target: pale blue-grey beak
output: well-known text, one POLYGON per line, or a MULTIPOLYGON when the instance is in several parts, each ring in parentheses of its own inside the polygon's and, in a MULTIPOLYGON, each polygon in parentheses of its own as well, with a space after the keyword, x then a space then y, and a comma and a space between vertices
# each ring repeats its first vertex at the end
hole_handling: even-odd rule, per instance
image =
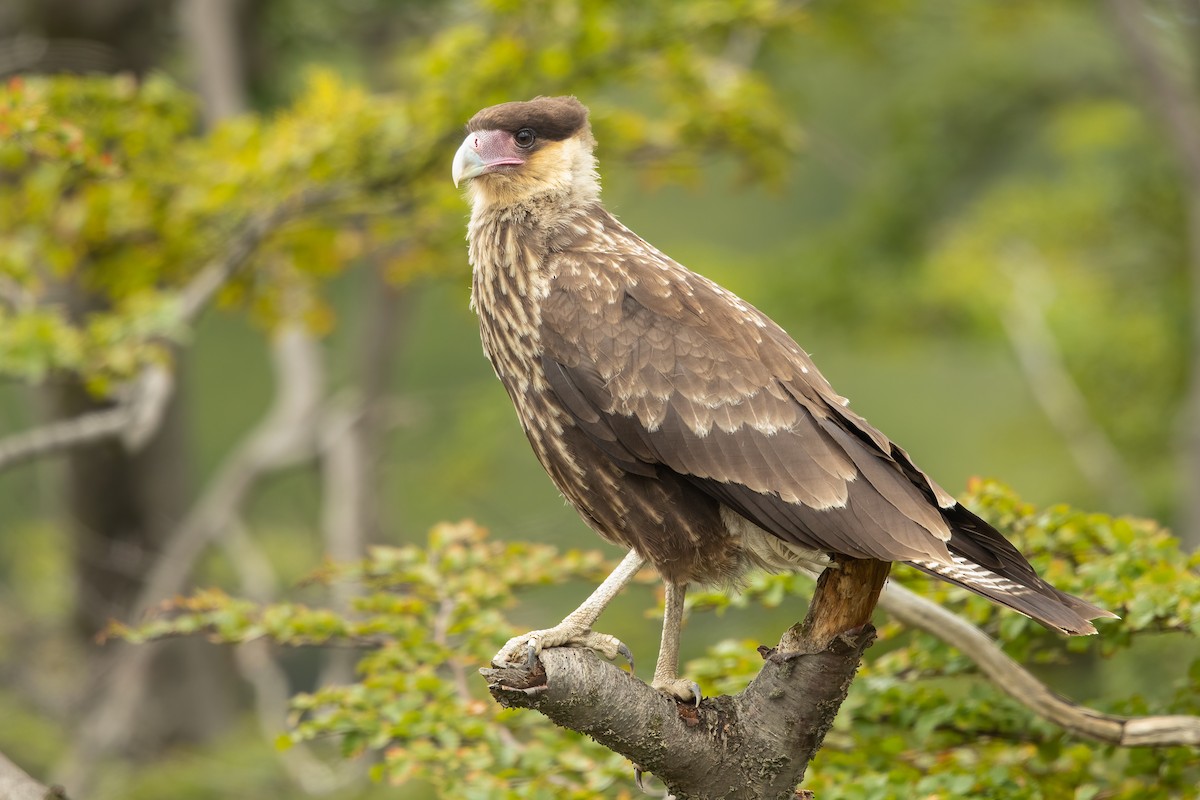
POLYGON ((518 167, 525 163, 522 153, 517 148, 510 133, 500 130, 483 130, 469 133, 456 153, 452 165, 452 177, 456 187, 462 182, 480 175, 496 171, 503 167, 518 167))
POLYGON ((452 178, 456 188, 464 181, 481 174, 485 171, 487 165, 472 142, 477 136, 473 133, 468 135, 454 156, 452 167, 452 178))

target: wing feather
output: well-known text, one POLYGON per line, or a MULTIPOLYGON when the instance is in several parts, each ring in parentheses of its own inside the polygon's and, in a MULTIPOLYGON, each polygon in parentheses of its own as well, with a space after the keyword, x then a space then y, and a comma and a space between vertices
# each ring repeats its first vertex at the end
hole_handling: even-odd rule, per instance
POLYGON ((806 355, 780 328, 752 307, 716 285, 683 269, 639 240, 622 254, 620 239, 615 246, 574 252, 555 266, 559 275, 541 309, 544 364, 552 390, 598 447, 629 471, 648 476, 661 467, 673 470, 769 532, 805 548, 891 560, 950 560, 945 544, 951 533, 934 502, 941 491, 903 457, 899 462, 888 439, 848 410, 806 355), (612 288, 609 298, 596 297, 593 283, 572 277, 572 270, 586 270, 620 278, 599 282, 612 288), (588 286, 587 303, 578 294, 588 286))

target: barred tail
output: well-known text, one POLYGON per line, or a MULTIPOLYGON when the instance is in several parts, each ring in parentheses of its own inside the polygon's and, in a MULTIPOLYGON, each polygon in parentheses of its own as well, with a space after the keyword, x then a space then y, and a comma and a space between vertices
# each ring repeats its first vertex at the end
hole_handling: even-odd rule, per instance
POLYGON ((943 514, 952 527, 953 534, 947 545, 952 557, 952 564, 935 561, 913 561, 907 563, 927 573, 964 588, 1025 615, 1051 629, 1070 635, 1095 634, 1096 630, 1089 620, 1103 617, 1116 618, 1114 614, 1055 588, 1040 578, 1026 560, 1006 538, 984 521, 960 505, 944 510, 943 514))

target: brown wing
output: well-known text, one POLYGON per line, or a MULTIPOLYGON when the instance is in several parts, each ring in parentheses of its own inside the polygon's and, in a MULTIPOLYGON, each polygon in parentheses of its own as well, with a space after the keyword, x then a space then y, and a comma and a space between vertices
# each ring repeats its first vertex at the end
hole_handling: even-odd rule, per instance
POLYGON ((662 466, 677 472, 771 533, 805 548, 885 560, 952 561, 945 543, 952 534, 938 507, 955 501, 915 468, 901 449, 847 408, 806 355, 775 323, 721 287, 682 268, 615 223, 605 228, 604 250, 572 249, 555 259, 556 280, 542 307, 543 364, 550 387, 596 444, 628 471, 649 475, 662 466))
POLYGON ((1088 619, 1112 614, 1046 584, 1004 536, 956 502, 913 464, 906 453, 848 408, 801 349, 770 319, 726 290, 674 263, 597 207, 592 229, 550 261, 551 288, 542 305, 543 368, 548 384, 579 426, 611 459, 630 472, 652 477, 669 468, 767 531, 802 547, 855 557, 902 561, 1017 610, 1063 633, 1094 633, 1088 619))

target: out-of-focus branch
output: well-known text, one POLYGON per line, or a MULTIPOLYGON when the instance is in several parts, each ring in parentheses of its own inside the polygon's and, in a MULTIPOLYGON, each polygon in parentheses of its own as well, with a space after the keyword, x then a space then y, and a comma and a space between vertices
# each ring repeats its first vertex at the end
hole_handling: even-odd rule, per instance
POLYGON ((1118 37, 1133 62, 1139 77, 1148 92, 1146 99, 1153 113, 1159 117, 1192 186, 1200 188, 1200 109, 1185 82, 1170 69, 1166 59, 1154 40, 1145 18, 1150 9, 1140 0, 1108 0, 1108 5, 1118 37))
POLYGON ((66 800, 67 797, 60 786, 48 787, 35 780, 14 763, 2 754, 0 754, 0 800, 66 800))
POLYGON ((349 187, 338 185, 303 189, 263 213, 252 216, 243 222, 220 255, 205 266, 180 292, 180 316, 185 323, 192 324, 217 293, 250 259, 264 240, 284 225, 307 214, 312 213, 351 194, 349 187))
MULTIPOLYGON (((326 554, 336 562, 347 563, 360 559, 365 551, 365 532, 371 488, 367 483, 369 453, 367 440, 363 435, 366 414, 370 412, 364 403, 344 397, 333 403, 323 416, 319 433, 321 455, 322 503, 322 528, 324 535, 326 554)), ((328 652, 321 674, 320 684, 346 683, 353 678, 355 654, 347 651, 328 652)), ((344 581, 337 581, 331 587, 331 607, 341 613, 347 613, 359 588, 344 581)))
POLYGON ((321 359, 316 341, 300 327, 289 325, 276 333, 272 355, 277 386, 273 405, 260 423, 234 451, 214 477, 205 493, 187 516, 148 576, 134 613, 141 614, 163 599, 180 591, 196 560, 205 548, 233 522, 249 492, 263 475, 302 463, 315 455, 314 434, 322 398, 323 380, 321 359))
MULTIPOLYGON (((229 530, 251 489, 265 474, 300 463, 314 454, 314 433, 322 395, 323 378, 318 347, 304 329, 293 326, 283 328, 275 338, 273 353, 277 385, 273 407, 227 459, 151 568, 134 609, 135 616, 183 590, 193 567, 210 543, 229 530)), ((86 785, 98 756, 126 743, 136 726, 134 715, 145 687, 145 675, 153 656, 153 647, 115 644, 113 653, 101 671, 100 686, 89 694, 98 700, 78 726, 77 739, 56 773, 65 786, 86 785)))
MULTIPOLYGON (((0 439, 0 471, 30 459, 108 439, 120 437, 130 450, 136 450, 146 443, 158 429, 174 387, 170 373, 161 366, 146 367, 119 395, 116 406, 61 420, 0 439)), ((192 325, 224 285, 250 260, 263 240, 284 224, 344 196, 345 190, 339 187, 327 187, 300 192, 269 211, 248 219, 232 238, 224 252, 208 264, 179 292, 179 315, 183 323, 192 325)))
MULTIPOLYGON (((255 708, 260 729, 268 742, 273 743, 284 730, 289 709, 290 694, 288 677, 272 654, 270 643, 263 638, 240 644, 235 650, 235 661, 240 674, 253 689, 255 708)), ((239 523, 235 522, 221 540, 224 551, 237 572, 244 596, 266 604, 275 599, 278 581, 269 559, 239 523)), ((313 754, 305 743, 296 743, 291 747, 276 754, 291 779, 310 796, 327 794, 355 781, 359 775, 352 762, 332 767, 313 754)))
POLYGON ((160 425, 173 388, 173 381, 169 372, 162 367, 155 366, 146 368, 125 390, 119 402, 113 407, 53 422, 0 440, 0 471, 30 459, 119 436, 130 450, 137 450, 147 442, 160 425))
POLYGON ((210 127, 216 122, 243 112, 246 107, 245 84, 241 49, 238 45, 237 16, 242 0, 184 0, 178 6, 184 42, 191 55, 204 104, 205 116, 210 127))
MULTIPOLYGON (((383 253, 378 253, 365 265, 368 272, 364 296, 365 320, 358 348, 361 358, 356 370, 358 390, 335 399, 323 416, 320 435, 322 490, 322 527, 327 555, 336 561, 349 563, 363 557, 367 541, 380 529, 381 498, 387 496, 378 485, 378 467, 387 434, 397 421, 388 418, 386 404, 403 315, 405 290, 393 284, 386 274, 383 253)), ((329 652, 320 677, 321 684, 345 683, 352 679, 355 655, 346 651, 329 652)), ((360 588, 340 581, 332 586, 334 610, 345 613, 360 588)))
POLYGON ((1075 734, 1098 741, 1121 746, 1183 746, 1200 747, 1200 717, 1180 715, 1125 717, 1103 713, 1072 702, 1057 695, 1010 657, 980 629, 939 605, 916 594, 893 582, 885 587, 878 606, 904 624, 926 632, 958 650, 974 662, 985 676, 1000 689, 1037 715, 1075 734))
POLYGON ((1183 78, 1171 69, 1167 58, 1154 39, 1154 34, 1146 22, 1148 6, 1136 0, 1107 0, 1116 35, 1129 56, 1142 87, 1148 110, 1159 121, 1180 165, 1186 208, 1191 309, 1190 324, 1189 385, 1181 420, 1185 433, 1181 454, 1183 464, 1180 501, 1183 512, 1183 523, 1175 527, 1182 539, 1194 546, 1200 546, 1200 494, 1194 490, 1200 479, 1200 104, 1183 78))
MULTIPOLYGON (((364 302, 367 312, 358 350, 363 355, 357 369, 362 413, 355 427, 362 443, 362 466, 365 503, 362 510, 363 537, 367 537, 380 532, 380 504, 377 499, 385 494, 378 487, 377 467, 381 459, 385 432, 394 427, 396 420, 389 418, 390 385, 394 371, 395 355, 405 349, 405 325, 410 293, 406 287, 396 285, 387 275, 384 258, 388 254, 380 252, 371 261, 364 302)), ((392 247, 393 253, 398 255, 412 246, 406 241, 392 247)))
POLYGON ((1093 417, 1084 396, 1066 366, 1054 337, 1046 322, 1044 306, 1046 287, 1037 277, 1041 271, 1033 261, 1039 258, 1032 248, 1022 248, 1023 252, 1009 260, 1012 282, 1012 302, 1001 317, 1007 336, 1031 391, 1046 417, 1057 430, 1067 446, 1078 468, 1096 490, 1118 503, 1125 512, 1136 513, 1143 505, 1141 494, 1119 452, 1093 417))

